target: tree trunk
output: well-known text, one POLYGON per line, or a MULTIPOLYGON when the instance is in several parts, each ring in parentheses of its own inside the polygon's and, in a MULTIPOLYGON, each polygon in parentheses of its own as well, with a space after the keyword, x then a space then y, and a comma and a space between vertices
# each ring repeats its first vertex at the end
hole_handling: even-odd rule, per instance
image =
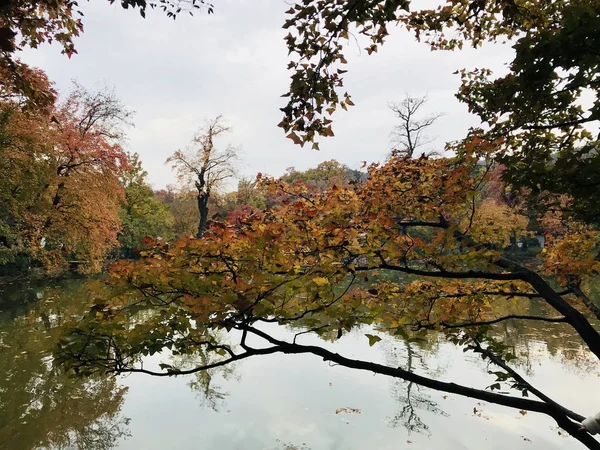
POLYGON ((206 230, 208 219, 208 206, 209 194, 205 192, 199 192, 197 198, 197 202, 199 214, 199 223, 196 238, 201 238, 206 230))

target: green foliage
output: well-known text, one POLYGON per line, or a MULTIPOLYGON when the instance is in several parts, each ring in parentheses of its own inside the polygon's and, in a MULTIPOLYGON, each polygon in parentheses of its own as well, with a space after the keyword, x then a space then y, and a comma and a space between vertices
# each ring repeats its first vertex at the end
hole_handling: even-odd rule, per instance
POLYGON ((368 173, 350 169, 347 165, 339 163, 335 160, 321 162, 316 168, 310 168, 305 171, 297 171, 293 168, 288 168, 286 173, 280 179, 288 184, 302 183, 312 190, 322 190, 330 188, 335 185, 343 186, 351 182, 365 181, 368 173))
POLYGON ((129 156, 129 162, 131 169, 122 176, 121 180, 125 193, 125 200, 121 208, 120 216, 121 220, 121 229, 118 240, 121 247, 121 251, 124 256, 132 256, 135 249, 143 248, 142 240, 147 237, 155 239, 160 238, 170 241, 174 219, 167 206, 158 199, 150 186, 146 181, 147 172, 142 168, 138 153, 129 156))
POLYGON ((596 50, 600 44, 600 37, 597 32, 600 21, 600 5, 597 1, 579 0, 568 2, 542 2, 529 14, 520 14, 515 17, 515 24, 519 29, 514 47, 516 55, 510 66, 510 73, 501 77, 494 77, 490 71, 462 72, 462 84, 458 96, 490 128, 486 131, 473 129, 470 136, 480 136, 488 140, 503 139, 497 151, 499 160, 506 165, 506 177, 514 186, 527 188, 535 195, 543 195, 544 191, 569 195, 572 200, 566 209, 578 217, 591 222, 600 222, 600 209, 594 195, 600 185, 600 143, 596 130, 600 117, 600 80, 598 76, 600 68, 600 57, 596 50))
POLYGON ((172 229, 170 235, 175 238, 188 237, 196 234, 198 223, 198 212, 196 195, 194 192, 182 190, 180 191, 169 185, 166 190, 160 190, 155 192, 156 197, 160 202, 166 206, 173 219, 172 229))
POLYGON ((255 209, 262 210, 266 207, 266 191, 256 184, 256 180, 242 179, 238 183, 237 190, 235 193, 235 204, 237 208, 247 206, 255 209))

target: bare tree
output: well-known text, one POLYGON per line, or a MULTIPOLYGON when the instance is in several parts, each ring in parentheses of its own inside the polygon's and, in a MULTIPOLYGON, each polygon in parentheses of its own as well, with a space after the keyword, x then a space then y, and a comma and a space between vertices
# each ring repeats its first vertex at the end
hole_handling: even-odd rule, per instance
POLYGON ((235 175, 234 163, 237 158, 238 149, 229 145, 222 149, 215 148, 214 139, 231 130, 223 123, 223 119, 220 115, 211 120, 208 120, 192 140, 192 147, 188 152, 176 151, 165 163, 171 163, 173 169, 177 170, 179 179, 186 184, 194 186, 197 192, 197 202, 199 217, 199 222, 196 237, 201 238, 206 230, 209 210, 208 206, 211 193, 220 186, 227 179, 235 175))
POLYGON ((427 96, 415 97, 406 94, 405 98, 399 103, 389 103, 388 106, 397 116, 400 121, 394 128, 392 132, 392 155, 405 155, 411 158, 415 156, 418 148, 430 143, 434 140, 426 135, 426 129, 432 126, 436 120, 443 116, 443 113, 432 114, 419 119, 419 112, 428 99, 427 96))

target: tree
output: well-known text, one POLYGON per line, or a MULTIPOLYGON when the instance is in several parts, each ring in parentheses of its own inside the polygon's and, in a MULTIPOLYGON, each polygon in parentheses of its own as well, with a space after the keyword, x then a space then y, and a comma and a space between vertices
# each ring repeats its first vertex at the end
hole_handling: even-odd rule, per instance
POLYGON ((155 194, 158 200, 166 206, 174 220, 171 233, 176 239, 184 237, 190 237, 196 235, 198 224, 198 217, 196 196, 193 191, 182 190, 178 190, 173 186, 167 186, 167 189, 156 191, 155 194))
POLYGON ((390 103, 388 106, 396 115, 401 123, 395 126, 392 133, 393 143, 392 153, 405 155, 410 158, 416 155, 417 149, 432 142, 432 139, 428 138, 425 133, 443 114, 439 113, 430 115, 420 119, 416 117, 419 113, 419 111, 427 101, 427 97, 413 97, 407 94, 402 102, 398 103, 390 103))
POLYGON ((350 182, 356 182, 364 180, 367 173, 351 169, 347 165, 342 164, 335 160, 321 162, 316 168, 311 168, 304 171, 298 171, 292 167, 287 169, 287 171, 280 179, 290 184, 295 183, 303 183, 311 190, 322 190, 330 188, 335 185, 342 186, 350 182))
POLYGON ((239 180, 237 190, 235 193, 235 202, 237 206, 249 206, 258 210, 263 210, 266 206, 266 193, 262 187, 258 185, 257 181, 254 179, 243 178, 239 180))
POLYGON ((120 144, 123 135, 122 126, 128 123, 129 114, 110 90, 89 93, 77 84, 68 97, 48 112, 24 112, 13 102, 6 102, 1 105, 4 119, 0 147, 0 157, 4 166, 8 169, 8 176, 0 180, 0 193, 2 200, 3 246, 14 252, 26 251, 49 270, 64 265, 69 258, 87 262, 87 270, 98 271, 106 254, 116 246, 120 222, 118 215, 123 192, 119 179, 128 168, 127 158, 120 144))
POLYGON ((478 47, 488 41, 510 40, 516 55, 508 67, 508 74, 495 78, 487 68, 459 71, 463 80, 457 96, 487 127, 473 129, 457 149, 463 148, 477 138, 491 144, 478 149, 506 164, 505 178, 516 187, 526 187, 533 196, 548 191, 554 194, 567 194, 571 199, 565 211, 587 221, 598 222, 600 210, 593 194, 600 184, 600 156, 597 131, 600 96, 598 42, 597 28, 600 20, 600 4, 594 0, 523 2, 499 0, 450 0, 438 9, 420 9, 407 0, 367 1, 346 0, 332 3, 321 0, 297 2, 288 12, 290 17, 283 26, 291 31, 285 38, 290 53, 296 57, 288 65, 293 72, 281 126, 292 140, 299 144, 311 143, 319 136, 333 136, 330 116, 338 107, 345 109, 353 104, 349 94, 342 90, 346 60, 343 54, 351 32, 355 30, 368 39, 367 53, 376 52, 388 36, 388 25, 397 23, 414 33, 416 39, 425 41, 434 50, 455 50, 467 45, 478 47))
POLYGON ((76 84, 74 89, 51 117, 51 130, 55 132, 57 140, 49 157, 54 173, 43 193, 48 202, 41 213, 43 220, 34 231, 35 242, 47 241, 60 251, 89 262, 91 270, 98 271, 105 255, 117 245, 117 234, 120 228, 119 209, 124 194, 119 181, 122 173, 129 169, 127 157, 120 144, 123 137, 122 125, 127 125, 131 115, 111 91, 106 89, 90 92, 76 84))
POLYGON ((220 205, 217 206, 217 212, 214 216, 225 218, 229 221, 234 223, 250 214, 259 213, 266 207, 268 200, 266 190, 257 183, 256 179, 242 178, 238 182, 238 187, 236 191, 226 193, 220 200, 220 205))
MULTIPOLYGON (((21 97, 24 106, 44 109, 52 105, 56 98, 56 94, 40 71, 31 68, 14 56, 19 51, 26 47, 35 48, 44 43, 57 42, 62 48, 62 52, 69 57, 77 53, 73 40, 83 31, 83 15, 76 0, 4 0, 0 9, 0 97, 21 97)), ((168 17, 174 18, 183 11, 191 13, 195 9, 205 6, 210 15, 213 11, 213 5, 203 0, 158 0, 154 1, 138 0, 120 0, 120 4, 125 9, 137 7, 142 17, 145 17, 148 7, 162 9, 168 17)), ((115 0, 107 0, 112 4, 115 0)))
POLYGON ((121 208, 121 229, 118 239, 121 249, 121 253, 127 256, 132 255, 135 250, 142 247, 142 240, 147 237, 154 239, 160 238, 169 239, 174 220, 167 206, 159 200, 146 180, 147 173, 142 167, 139 155, 136 153, 128 155, 129 165, 131 169, 121 176, 121 181, 125 194, 125 201, 121 208))
MULTIPOLYGON (((308 193, 305 186, 262 177, 261 182, 271 195, 281 196, 283 200, 262 214, 249 215, 233 223, 213 223, 201 239, 185 239, 169 247, 158 245, 139 261, 125 261, 111 267, 112 294, 98 294, 96 307, 64 337, 55 358, 69 370, 80 374, 137 372, 160 376, 202 372, 248 358, 276 353, 311 354, 349 369, 366 370, 441 391, 552 417, 560 427, 588 448, 599 449, 600 443, 580 428, 584 416, 563 406, 528 381, 511 363, 515 355, 490 331, 510 320, 568 324, 594 356, 600 358, 600 335, 589 320, 600 315, 580 293, 569 288, 570 281, 578 280, 580 288, 600 271, 593 249, 600 243, 600 234, 581 222, 573 232, 551 244, 540 258, 521 265, 502 249, 511 235, 528 233, 518 225, 526 222, 518 210, 497 210, 483 196, 490 171, 481 171, 476 157, 408 159, 394 155, 386 164, 370 166, 368 180, 308 193), (337 339, 346 331, 363 324, 399 336, 436 330, 466 350, 481 356, 497 367, 488 389, 428 378, 401 367, 348 358, 316 345, 304 345, 295 339, 308 332, 337 339), (165 351, 201 357, 196 367, 184 368, 163 362, 155 371, 141 365, 142 357, 165 351), (522 314, 522 309, 515 309, 514 297, 523 301, 539 298, 547 306, 534 314, 522 314), (294 340, 279 339, 265 324, 293 325, 299 329, 294 340), (519 395, 506 395, 497 391, 509 390, 519 395), (495 218, 510 213, 508 220, 495 218)), ((368 333, 369 344, 377 345, 378 336, 368 333)))
POLYGON ((193 185, 196 190, 197 205, 199 217, 198 226, 196 237, 201 239, 207 227, 209 212, 209 201, 213 192, 220 187, 225 180, 234 176, 234 163, 237 157, 237 149, 231 146, 220 149, 215 148, 214 139, 231 130, 224 125, 222 115, 204 123, 206 124, 193 139, 193 146, 197 147, 187 154, 180 151, 175 152, 166 162, 171 163, 173 168, 177 170, 179 178, 185 185, 193 185))

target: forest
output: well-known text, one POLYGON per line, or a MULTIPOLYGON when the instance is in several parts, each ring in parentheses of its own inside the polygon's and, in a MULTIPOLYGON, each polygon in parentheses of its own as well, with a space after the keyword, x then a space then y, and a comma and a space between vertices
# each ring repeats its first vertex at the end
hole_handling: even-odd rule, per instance
MULTIPOLYGON (((144 384, 183 378, 215 415, 201 417, 225 434, 227 420, 218 405, 244 397, 233 381, 257 380, 256 395, 237 408, 267 404, 311 425, 313 432, 249 431, 236 419, 248 447, 285 449, 342 448, 318 439, 324 429, 351 448, 426 448, 456 422, 461 438, 446 448, 477 448, 505 434, 524 448, 600 448, 597 378, 600 353, 600 74, 600 2, 596 0, 449 0, 427 7, 408 0, 305 0, 271 4, 285 12, 283 46, 288 53, 287 90, 281 93, 278 130, 281 141, 294 143, 295 152, 320 152, 320 163, 274 175, 262 172, 249 176, 242 170, 251 158, 232 137, 245 118, 218 114, 204 117, 183 148, 173 147, 162 165, 178 181, 155 189, 143 153, 131 150, 128 138, 136 116, 110 85, 91 89, 73 80, 69 91, 59 90, 43 69, 25 64, 20 54, 48 43, 59 46, 65 58, 77 57, 77 41, 88 18, 74 0, 10 0, 0 7, 0 244, 0 354, 6 363, 0 374, 0 449, 78 448, 91 449, 129 448, 122 443, 139 435, 130 427, 128 395, 144 384), (401 29, 426 53, 476 52, 489 43, 509 45, 513 53, 501 75, 484 66, 457 70, 456 98, 475 120, 459 139, 438 143, 433 135, 440 121, 453 122, 425 95, 407 93, 384 109, 394 120, 385 159, 368 163, 370 148, 353 165, 328 156, 325 143, 335 141, 337 126, 362 105, 344 83, 354 73, 350 55, 356 45, 373 59, 401 29), (368 423, 367 412, 349 404, 329 405, 329 416, 304 414, 291 402, 268 400, 268 385, 284 384, 295 397, 310 385, 314 411, 345 378, 323 381, 334 373, 397 384, 379 400, 383 411, 391 398, 401 406, 389 423, 409 434, 389 434, 368 423), (329 422, 338 416, 354 422, 365 441, 346 442, 329 422), (312 358, 298 379, 285 369, 304 362, 312 358), (469 430, 485 420, 485 431, 471 436, 469 430)), ((180 24, 181 16, 192 14, 195 26, 220 13, 219 1, 123 0, 112 6, 133 23, 153 14, 180 24)), ((375 404, 379 388, 370 380, 345 387, 347 401, 371 405, 370 420, 383 421, 375 404)), ((205 441, 206 448, 243 448, 221 436, 222 441, 205 441)), ((182 439, 174 448, 193 448, 182 439)))

